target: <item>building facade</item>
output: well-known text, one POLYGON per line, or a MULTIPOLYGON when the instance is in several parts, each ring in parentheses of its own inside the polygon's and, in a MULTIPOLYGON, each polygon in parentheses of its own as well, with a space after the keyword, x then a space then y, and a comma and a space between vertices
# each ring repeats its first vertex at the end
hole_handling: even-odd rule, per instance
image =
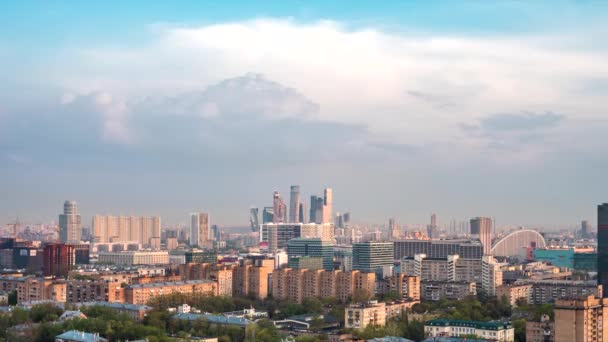
POLYGON ((608 303, 603 299, 591 296, 575 299, 561 299, 556 301, 554 309, 555 319, 555 342, 570 342, 574 341, 581 342, 597 342, 608 341, 608 303))
POLYGON ((474 335, 486 340, 492 341, 509 342, 514 342, 514 329, 511 322, 486 322, 461 320, 435 319, 436 320, 427 321, 424 328, 426 336, 435 337, 452 337, 469 336, 474 335))
POLYGON ((81 239, 81 234, 82 226, 81 217, 78 213, 77 203, 74 201, 65 201, 63 214, 59 214, 60 241, 64 243, 79 243, 81 239))
POLYGON ((369 241, 371 242, 357 243, 353 244, 353 270, 358 270, 364 272, 374 272, 378 276, 382 275, 385 268, 392 268, 394 265, 394 246, 393 242, 385 242, 369 241))
POLYGON ((597 262, 598 284, 602 285, 604 289, 608 288, 608 202, 597 206, 597 220, 598 224, 597 229, 597 262))
POLYGON ((431 241, 427 240, 401 240, 394 242, 394 259, 398 260, 418 254, 424 254, 429 258, 447 258, 448 255, 458 255, 462 258, 467 259, 481 259, 483 255, 483 247, 480 242, 468 240, 435 240, 431 241))
POLYGON ((100 252, 98 255, 98 262, 104 264, 123 265, 127 266, 134 265, 162 265, 169 264, 169 255, 167 251, 125 251, 121 252, 100 252))
POLYGON ((203 248, 210 247, 211 243, 210 236, 210 227, 209 214, 205 213, 193 213, 191 215, 190 238, 190 242, 189 240, 191 246, 197 246, 203 248))

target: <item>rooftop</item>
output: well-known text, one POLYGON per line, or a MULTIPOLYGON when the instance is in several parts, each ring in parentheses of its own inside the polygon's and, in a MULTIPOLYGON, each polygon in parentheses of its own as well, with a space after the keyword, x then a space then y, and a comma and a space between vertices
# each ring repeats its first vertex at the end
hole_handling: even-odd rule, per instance
POLYGON ((193 285, 209 283, 215 283, 214 281, 210 280, 190 280, 188 281, 166 282, 153 283, 143 284, 134 284, 129 286, 129 288, 150 288, 159 287, 170 286, 193 285))
POLYGON ((182 313, 180 313, 175 315, 176 318, 184 320, 192 321, 196 321, 200 319, 205 320, 210 323, 220 324, 225 325, 234 325, 242 327, 245 327, 253 322, 247 319, 238 317, 230 317, 208 314, 182 313))
POLYGON ((511 322, 487 322, 477 321, 461 320, 439 319, 429 321, 425 322, 425 326, 448 326, 467 327, 479 329, 490 330, 500 330, 513 328, 511 322))
POLYGON ((69 341, 86 342, 104 342, 108 340, 103 338, 97 334, 84 332, 73 330, 72 331, 68 331, 56 336, 56 339, 69 341))

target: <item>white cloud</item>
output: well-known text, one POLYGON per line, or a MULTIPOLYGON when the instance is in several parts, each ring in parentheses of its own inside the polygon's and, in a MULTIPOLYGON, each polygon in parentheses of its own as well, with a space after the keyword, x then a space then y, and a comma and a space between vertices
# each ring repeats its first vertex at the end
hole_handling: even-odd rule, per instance
MULTIPOLYGON (((606 111, 606 102, 597 101, 598 95, 579 92, 572 96, 573 89, 582 88, 601 74, 608 74, 608 60, 604 50, 574 49, 571 40, 556 44, 557 37, 458 36, 385 32, 372 28, 349 30, 333 20, 302 24, 291 20, 260 19, 256 20, 192 27, 167 26, 153 32, 157 35, 151 44, 137 47, 87 47, 78 49, 70 69, 64 66, 57 81, 67 88, 82 91, 104 89, 130 97, 198 91, 221 80, 254 71, 262 73, 270 79, 296 89, 320 106, 320 110, 313 114, 313 119, 365 125, 380 139, 385 138, 387 142, 409 144, 451 144, 455 139, 470 147, 487 148, 459 130, 462 123, 473 123, 492 114, 528 111, 565 113, 571 120, 602 118, 606 111)), ((191 109, 204 117, 215 117, 221 109, 219 103, 203 102, 200 107, 191 109)), ((111 124, 107 129, 113 135, 122 136, 121 130, 111 124)), ((121 122, 110 115, 109 123, 121 122)))

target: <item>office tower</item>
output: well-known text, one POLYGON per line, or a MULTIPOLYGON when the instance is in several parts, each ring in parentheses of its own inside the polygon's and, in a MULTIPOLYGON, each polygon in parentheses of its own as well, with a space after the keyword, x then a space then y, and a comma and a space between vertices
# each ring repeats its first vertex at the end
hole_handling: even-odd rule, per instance
POLYGON ((471 236, 480 240, 483 246, 483 250, 484 254, 488 255, 490 254, 492 238, 492 219, 487 217, 477 217, 470 220, 471 232, 471 236))
POLYGON ((219 225, 211 225, 211 236, 212 240, 217 241, 221 241, 220 230, 218 226, 219 225))
POLYGON ((589 228, 588 221, 584 220, 581 223, 581 238, 585 239, 589 237, 589 228))
POLYGON ((191 216, 191 221, 190 246, 209 247, 210 243, 210 232, 209 215, 206 213, 192 213, 191 216))
POLYGON ((323 213, 323 218, 322 223, 331 223, 332 217, 333 219, 332 212, 333 192, 331 188, 326 188, 325 190, 324 188, 323 207, 322 211, 323 213))
POLYGON ((320 238, 296 238, 288 241, 287 249, 289 260, 289 268, 298 268, 298 259, 305 258, 316 258, 321 260, 322 265, 322 269, 329 270, 333 270, 333 258, 334 254, 333 249, 333 243, 329 241, 325 241, 320 238))
POLYGON ((434 212, 431 216, 431 220, 430 224, 433 228, 437 227, 436 216, 436 215, 434 212))
POLYGON ((353 270, 358 270, 364 272, 373 272, 379 275, 385 274, 388 267, 390 273, 390 270, 394 265, 394 242, 381 242, 371 241, 369 242, 357 243, 353 244, 353 270))
POLYGON ((343 215, 342 215, 339 213, 336 214, 335 222, 334 224, 335 228, 345 228, 343 215))
POLYGON ((273 223, 286 223, 286 206, 284 201, 281 197, 278 191, 275 191, 273 195, 273 223))
POLYGON ((274 219, 274 214, 273 207, 264 207, 262 217, 262 223, 264 224, 268 223, 272 223, 274 219))
POLYGON ((43 272, 44 276, 67 277, 70 270, 74 269, 75 265, 75 249, 73 245, 59 244, 47 244, 44 248, 43 272))
POLYGON ((433 241, 423 240, 402 240, 400 241, 395 241, 395 252, 394 259, 397 260, 418 254, 424 254, 429 258, 446 258, 450 255, 458 255, 462 258, 471 259, 481 259, 483 254, 483 246, 478 241, 460 240, 437 240, 433 241))
POLYGON ((252 231, 254 231, 254 232, 259 230, 259 227, 258 208, 250 208, 250 226, 252 231))
POLYGON ((262 224, 260 231, 260 242, 268 242, 269 249, 270 253, 275 253, 278 249, 286 247, 289 240, 296 238, 301 237, 302 224, 278 223, 280 224, 269 223, 271 224, 262 224))
POLYGON ((502 273, 500 266, 496 261, 491 255, 484 255, 482 259, 482 287, 483 295, 487 297, 494 296, 496 295, 496 288, 502 285, 503 280, 502 273))
POLYGON ((394 218, 390 218, 388 223, 389 233, 392 239, 398 239, 399 237, 399 231, 396 223, 394 218))
POLYGON ((300 202, 299 204, 298 215, 298 223, 305 223, 307 222, 306 215, 306 206, 304 202, 300 202))
POLYGON ((555 322, 555 342, 569 342, 573 341, 580 342, 608 341, 608 301, 591 295, 575 299, 560 299, 556 300, 554 308, 555 322))
POLYGON ((343 214, 342 215, 345 228, 350 222, 350 214, 351 213, 347 212, 343 214))
POLYGON ((64 213, 59 215, 60 239, 62 243, 76 243, 80 242, 81 238, 81 217, 78 213, 76 201, 65 201, 64 206, 64 213))
POLYGON ((300 187, 297 185, 292 185, 290 188, 290 196, 289 219, 289 223, 298 223, 299 221, 300 197, 300 187))
POLYGON ((318 196, 313 195, 312 197, 311 195, 311 200, 309 214, 309 222, 312 223, 316 223, 318 224, 323 223, 323 217, 324 199, 318 196))
POLYGON ((598 205, 597 234, 597 256, 598 278, 598 284, 602 285, 605 290, 603 296, 605 299, 608 295, 608 203, 598 205))

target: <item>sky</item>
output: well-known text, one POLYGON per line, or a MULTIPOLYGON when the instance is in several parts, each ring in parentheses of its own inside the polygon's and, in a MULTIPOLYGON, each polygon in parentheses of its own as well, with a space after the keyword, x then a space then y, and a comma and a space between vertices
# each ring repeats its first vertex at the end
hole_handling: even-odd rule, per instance
POLYGON ((335 211, 349 211, 355 223, 383 223, 393 216, 399 223, 424 223, 436 212, 440 223, 480 216, 493 216, 499 224, 552 227, 575 226, 584 218, 595 224, 595 205, 608 201, 608 3, 601 1, 443 1, 233 1, 224 3, 195 1, 152 2, 148 1, 19 1, 2 4, 0 23, 0 224, 19 219, 31 223, 56 221, 64 200, 77 200, 85 223, 95 214, 161 215, 165 225, 187 223, 189 212, 209 212, 213 223, 227 226, 248 224, 248 208, 270 206, 274 189, 288 198, 290 184, 299 184, 305 200, 332 186, 335 211))

